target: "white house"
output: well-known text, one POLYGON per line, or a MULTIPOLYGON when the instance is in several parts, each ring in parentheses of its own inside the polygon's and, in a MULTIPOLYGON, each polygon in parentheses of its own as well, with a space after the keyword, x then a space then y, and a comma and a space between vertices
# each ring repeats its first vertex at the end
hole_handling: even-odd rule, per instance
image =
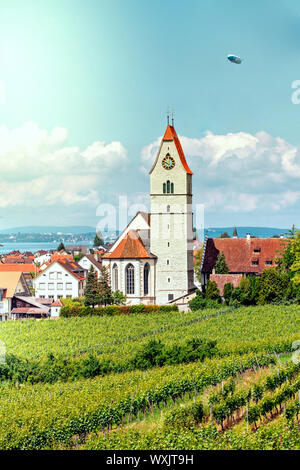
POLYGON ((150 172, 150 191, 151 209, 150 214, 140 212, 134 218, 102 259, 103 266, 109 266, 113 290, 122 290, 131 304, 147 303, 166 304, 188 295, 196 289, 194 284, 193 255, 192 172, 188 165, 179 140, 173 125, 168 124, 159 149, 156 159, 150 172))
POLYGON ((19 272, 0 272, 0 321, 8 320, 11 316, 12 304, 13 297, 18 294, 31 295, 28 287, 23 273, 19 272))
POLYGON ((99 255, 98 257, 98 254, 91 254, 89 255, 85 255, 78 263, 84 270, 89 271, 90 267, 93 266, 99 278, 102 265, 101 259, 99 255))
POLYGON ((51 298, 55 300, 63 298, 77 298, 83 296, 85 284, 85 270, 75 262, 54 261, 41 272, 33 281, 33 286, 35 290, 35 296, 42 298, 51 298))

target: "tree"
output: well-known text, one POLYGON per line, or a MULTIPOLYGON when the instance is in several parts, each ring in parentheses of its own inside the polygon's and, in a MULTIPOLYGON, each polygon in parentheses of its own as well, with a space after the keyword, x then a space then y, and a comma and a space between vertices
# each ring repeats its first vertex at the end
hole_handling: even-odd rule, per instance
POLYGON ((98 247, 104 244, 104 241, 103 241, 101 232, 99 232, 95 235, 94 242, 93 246, 95 247, 98 247))
POLYGON ((287 235, 289 239, 295 239, 297 234, 297 230, 295 225, 293 224, 292 226, 285 235, 287 235))
POLYGON ((115 305, 125 305, 126 303, 126 295, 121 291, 117 290, 112 293, 112 303, 115 305))
POLYGON ((263 270, 260 280, 260 285, 258 303, 263 304, 267 303, 281 300, 286 297, 286 292, 290 282, 289 275, 280 271, 279 269, 275 268, 272 268, 263 270))
POLYGON ((201 265, 203 253, 203 247, 202 247, 198 249, 194 257, 194 270, 198 281, 201 283, 201 265))
POLYGON ((229 271, 228 265, 227 265, 225 256, 224 252, 220 252, 222 253, 219 253, 215 266, 215 273, 218 274, 227 274, 229 271))
POLYGON ((91 306, 94 308, 98 303, 98 287, 97 274, 92 264, 90 268, 91 269, 89 269, 86 282, 85 293, 85 302, 84 302, 86 306, 91 306))
POLYGON ((229 234, 227 233, 229 232, 225 232, 221 234, 220 237, 221 238, 231 238, 229 234))
POLYGON ((98 294, 99 304, 104 305, 104 306, 112 304, 113 300, 113 294, 111 288, 109 267, 103 265, 100 271, 100 279, 98 285, 98 294))
POLYGON ((223 296, 227 305, 229 305, 230 300, 231 300, 233 290, 234 290, 233 284, 229 282, 224 285, 223 296))
POLYGON ((293 276, 292 278, 293 282, 296 286, 300 286, 300 231, 298 231, 293 241, 292 242, 291 250, 293 257, 294 255, 294 260, 291 266, 291 271, 293 276))
POLYGON ((215 300, 219 302, 221 302, 221 299, 219 290, 215 281, 208 281, 207 286, 205 293, 205 297, 206 299, 215 300))
POLYGON ((63 242, 60 242, 59 247, 58 245, 57 251, 60 251, 65 250, 65 247, 63 242))

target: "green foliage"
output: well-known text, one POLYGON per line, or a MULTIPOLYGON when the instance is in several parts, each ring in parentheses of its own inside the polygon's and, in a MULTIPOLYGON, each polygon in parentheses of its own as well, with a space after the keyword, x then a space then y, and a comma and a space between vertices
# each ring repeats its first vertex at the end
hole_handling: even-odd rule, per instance
POLYGON ((201 283, 201 267, 203 252, 203 247, 200 247, 194 256, 194 269, 197 280, 201 283))
POLYGON ((98 285, 98 294, 97 298, 98 300, 97 304, 104 305, 104 306, 112 304, 114 299, 113 298, 113 294, 111 288, 109 267, 107 266, 102 266, 100 272, 100 277, 98 285))
POLYGON ((65 250, 65 247, 63 242, 60 242, 60 243, 57 248, 57 251, 60 251, 65 250))
POLYGON ((219 291, 217 285, 215 281, 208 281, 205 293, 205 299, 208 300, 214 300, 218 302, 221 302, 221 299, 219 291))
POLYGON ((203 361, 206 357, 210 358, 217 354, 216 341, 211 341, 207 342, 196 338, 194 338, 181 345, 176 344, 169 346, 164 345, 160 341, 152 340, 147 343, 136 355, 131 362, 133 368, 138 369, 147 369, 156 366, 168 365, 198 361, 203 361))
POLYGON ((226 283, 224 286, 223 295, 226 305, 229 305, 232 295, 234 288, 232 284, 233 283, 226 283))
MULTIPOLYGON (((91 306, 94 308, 97 303, 98 305, 98 287, 97 274, 93 266, 92 264, 89 270, 86 281, 86 285, 84 294, 85 296, 85 305, 87 306, 91 306)), ((61 311, 61 315, 65 316, 65 311, 61 311)))
POLYGON ((96 247, 102 246, 104 243, 104 241, 103 241, 101 232, 98 232, 95 236, 93 246, 96 247))
POLYGON ((117 290, 113 292, 112 293, 112 304, 115 305, 125 305, 126 303, 126 295, 122 292, 118 290, 117 290))
POLYGON ((291 271, 293 274, 293 281, 296 286, 300 286, 300 231, 298 231, 295 236, 295 237, 292 242, 292 246, 291 248, 292 254, 294 257, 293 263, 291 266, 291 271))
POLYGON ((260 278, 260 285, 258 301, 259 304, 264 304, 278 301, 285 297, 290 282, 288 274, 285 273, 276 268, 271 268, 263 271, 263 272, 260 278))
POLYGON ((224 252, 220 252, 217 258, 217 260, 215 266, 215 273, 218 274, 227 274, 229 271, 228 265, 227 265, 225 256, 224 252))
POLYGON ((220 236, 220 238, 231 238, 229 234, 227 233, 229 232, 224 231, 226 232, 223 232, 220 236))
POLYGON ((202 420, 204 415, 202 403, 197 403, 187 406, 179 406, 173 409, 166 413, 163 424, 164 429, 169 431, 178 430, 184 428, 192 428, 199 424, 202 420))
POLYGON ((71 303, 63 306, 61 310, 60 316, 66 318, 74 317, 95 316, 105 316, 126 315, 139 313, 143 314, 150 313, 163 313, 178 312, 178 306, 174 304, 172 305, 162 305, 164 306, 154 305, 108 305, 104 307, 97 307, 93 308, 89 306, 78 303, 71 303))

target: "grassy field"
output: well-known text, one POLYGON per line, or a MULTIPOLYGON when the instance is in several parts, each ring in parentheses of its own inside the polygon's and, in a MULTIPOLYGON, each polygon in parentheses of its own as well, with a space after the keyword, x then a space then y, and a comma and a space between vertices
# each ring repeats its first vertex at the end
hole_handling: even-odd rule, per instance
POLYGON ((300 448, 298 422, 299 367, 292 362, 292 343, 300 338, 300 307, 267 306, 215 311, 211 310, 189 313, 139 314, 127 316, 74 318, 67 319, 0 323, 0 339, 5 343, 8 355, 14 358, 8 374, 1 365, 0 449, 239 449, 300 448), (159 341, 169 348, 183 346, 194 338, 217 342, 215 356, 191 362, 185 359, 180 363, 151 367, 141 371, 132 361, 152 340, 159 341), (73 372, 83 363, 88 368, 89 375, 77 376, 73 372), (93 367, 95 360, 109 362, 111 369, 106 370, 93 367), (38 384, 39 368, 52 370, 51 380, 41 375, 38 384), (70 368, 71 363, 73 373, 68 375, 61 374, 61 370, 70 368), (22 373, 22 367, 26 368, 26 374, 22 373))

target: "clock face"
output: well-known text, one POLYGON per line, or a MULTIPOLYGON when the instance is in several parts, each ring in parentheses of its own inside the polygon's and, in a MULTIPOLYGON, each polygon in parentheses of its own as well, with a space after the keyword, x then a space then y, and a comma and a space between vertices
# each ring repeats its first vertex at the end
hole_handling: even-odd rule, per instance
POLYGON ((170 170, 175 167, 175 162, 174 158, 169 155, 167 155, 162 161, 162 165, 164 169, 169 170, 170 170))

